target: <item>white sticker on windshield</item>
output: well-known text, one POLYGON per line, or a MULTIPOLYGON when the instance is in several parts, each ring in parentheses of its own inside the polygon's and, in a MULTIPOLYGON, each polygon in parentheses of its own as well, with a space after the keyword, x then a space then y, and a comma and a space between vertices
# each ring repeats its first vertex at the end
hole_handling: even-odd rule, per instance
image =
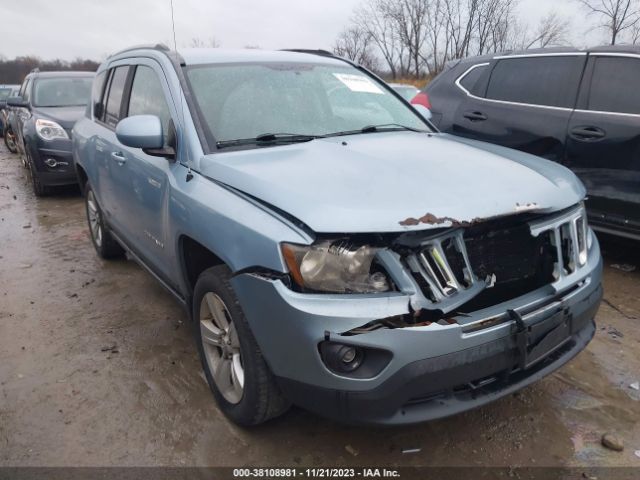
POLYGON ((349 74, 333 73, 334 76, 352 91, 357 92, 384 94, 384 91, 382 90, 366 76, 353 74, 349 74))

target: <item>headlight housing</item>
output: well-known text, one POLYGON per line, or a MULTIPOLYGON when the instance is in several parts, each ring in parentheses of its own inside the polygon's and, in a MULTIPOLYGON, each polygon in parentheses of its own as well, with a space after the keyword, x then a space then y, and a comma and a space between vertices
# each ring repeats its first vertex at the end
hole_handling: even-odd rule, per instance
POLYGON ((53 121, 49 120, 41 119, 37 119, 35 123, 36 131, 38 136, 44 140, 48 141, 56 139, 69 139, 67 132, 57 123, 53 121))
POLYGON ((345 241, 324 241, 311 245, 282 244, 282 253, 293 279, 298 286, 305 289, 321 292, 346 293, 375 293, 390 291, 390 283, 386 275, 381 271, 372 269, 373 261, 379 249, 368 245, 357 246, 345 241))

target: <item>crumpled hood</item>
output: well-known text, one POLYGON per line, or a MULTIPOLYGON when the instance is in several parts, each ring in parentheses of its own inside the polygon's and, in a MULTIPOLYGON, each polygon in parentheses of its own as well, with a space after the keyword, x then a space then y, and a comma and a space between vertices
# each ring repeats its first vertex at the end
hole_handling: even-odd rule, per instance
POLYGON ((299 144, 220 153, 206 156, 200 161, 201 174, 237 189, 296 217, 318 233, 396 232, 468 224, 491 218, 527 211, 549 212, 564 209, 581 201, 587 192, 573 173, 558 164, 506 148, 442 134, 429 135, 412 132, 387 132, 321 139, 299 144))
POLYGON ((80 119, 85 114, 86 106, 72 106, 70 107, 37 107, 37 113, 46 118, 54 121, 61 125, 64 129, 68 130, 72 129, 76 121, 80 119))

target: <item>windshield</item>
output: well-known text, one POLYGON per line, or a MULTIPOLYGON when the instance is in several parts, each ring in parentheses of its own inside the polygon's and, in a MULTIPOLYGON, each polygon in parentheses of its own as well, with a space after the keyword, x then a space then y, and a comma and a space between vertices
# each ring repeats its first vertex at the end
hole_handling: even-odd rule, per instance
POLYGON ((419 92, 420 91, 416 88, 411 86, 394 86, 393 89, 405 99, 410 102, 419 92))
POLYGON ((5 88, 0 88, 0 100, 4 100, 11 96, 12 96, 13 88, 9 88, 3 87, 5 88))
POLYGON ((33 105, 39 107, 56 107, 79 106, 86 106, 89 100, 93 77, 53 77, 51 78, 41 78, 37 80, 35 84, 33 105))
POLYGON ((250 139, 269 134, 303 135, 312 137, 360 132, 365 127, 380 126, 386 129, 411 129, 430 131, 428 124, 376 80, 348 65, 307 64, 293 63, 264 63, 260 64, 236 64, 195 66, 187 69, 187 76, 205 127, 218 143, 241 139, 250 139))

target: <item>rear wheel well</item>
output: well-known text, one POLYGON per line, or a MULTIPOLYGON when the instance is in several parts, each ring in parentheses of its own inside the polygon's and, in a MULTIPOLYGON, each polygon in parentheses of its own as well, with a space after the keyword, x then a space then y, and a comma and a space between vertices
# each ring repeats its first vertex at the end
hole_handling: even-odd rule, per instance
POLYGON ((203 245, 189 237, 183 236, 180 241, 180 246, 186 281, 192 293, 198 278, 202 272, 212 267, 225 264, 225 262, 203 245))

